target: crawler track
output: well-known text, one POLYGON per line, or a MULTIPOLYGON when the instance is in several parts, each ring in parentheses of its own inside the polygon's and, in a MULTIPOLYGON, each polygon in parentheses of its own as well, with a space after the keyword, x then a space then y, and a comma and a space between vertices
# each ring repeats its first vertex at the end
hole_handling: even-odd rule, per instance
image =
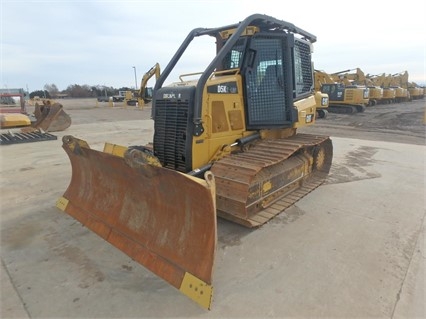
POLYGON ((261 140, 248 150, 244 152, 231 155, 219 161, 213 165, 212 170, 216 180, 217 202, 218 215, 248 227, 256 227, 263 224, 296 202, 321 184, 324 180, 330 168, 332 159, 332 143, 328 137, 305 134, 298 134, 290 138, 269 140, 261 140))

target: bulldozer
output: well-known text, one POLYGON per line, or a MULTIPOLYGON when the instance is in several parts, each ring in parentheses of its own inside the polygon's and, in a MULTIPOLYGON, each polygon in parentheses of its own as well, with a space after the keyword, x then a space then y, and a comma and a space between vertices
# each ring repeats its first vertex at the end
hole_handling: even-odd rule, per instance
POLYGON ((146 145, 125 146, 106 143, 103 151, 92 149, 86 141, 69 135, 63 137, 63 148, 71 161, 72 175, 69 186, 56 205, 107 241, 206 309, 211 307, 213 292, 212 280, 217 241, 217 217, 223 218, 249 228, 260 227, 321 185, 329 173, 333 155, 333 141, 327 136, 297 133, 297 128, 314 125, 316 113, 312 53, 315 36, 291 23, 261 14, 254 14, 237 23, 215 28, 196 28, 189 33, 156 81, 152 103, 152 119, 154 123, 153 142, 146 145), (185 77, 195 73, 182 74, 179 82, 164 83, 192 41, 201 36, 213 37, 216 44, 216 54, 197 80, 183 81, 185 77))
POLYGON ((333 79, 332 75, 320 70, 314 70, 315 78, 315 90, 328 94, 329 98, 329 102, 328 111, 334 113, 342 113, 351 114, 359 112, 364 112, 369 102, 369 89, 365 87, 361 87, 347 83, 346 85, 340 81, 333 79))

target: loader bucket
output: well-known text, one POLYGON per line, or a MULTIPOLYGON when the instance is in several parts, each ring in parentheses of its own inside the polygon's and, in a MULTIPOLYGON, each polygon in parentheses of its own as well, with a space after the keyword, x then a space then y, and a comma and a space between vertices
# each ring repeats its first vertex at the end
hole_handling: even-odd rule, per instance
POLYGON ((63 197, 58 200, 57 207, 63 210, 100 236, 157 275, 165 280, 205 308, 210 309, 212 293, 212 275, 217 239, 214 178, 212 173, 207 172, 204 180, 191 177, 179 172, 141 162, 139 150, 134 149, 126 151, 123 157, 91 149, 85 141, 69 136, 63 136, 63 147, 70 159, 72 168, 72 176, 70 184, 63 197))
POLYGON ((69 115, 63 110, 63 106, 57 102, 53 104, 41 105, 36 104, 34 113, 36 120, 31 126, 36 129, 41 129, 45 131, 53 132, 62 131, 68 128, 71 124, 71 119, 69 115))

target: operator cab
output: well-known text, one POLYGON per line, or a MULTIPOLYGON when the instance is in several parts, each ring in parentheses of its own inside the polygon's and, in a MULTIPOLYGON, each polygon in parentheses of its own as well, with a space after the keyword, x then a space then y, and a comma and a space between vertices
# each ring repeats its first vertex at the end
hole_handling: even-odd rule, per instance
POLYGON ((342 101, 344 100, 345 86, 342 84, 337 83, 333 84, 328 83, 326 84, 322 84, 321 88, 321 92, 324 93, 328 94, 330 100, 335 101, 342 101))
MULTIPOLYGON (((221 74, 228 74, 239 70, 242 76, 246 109, 247 129, 261 129, 267 127, 288 127, 298 120, 297 112, 292 103, 312 93, 313 85, 313 76, 311 60, 311 49, 308 42, 294 37, 294 35, 279 31, 266 31, 260 32, 257 27, 247 27, 246 31, 236 42, 233 47, 225 56, 216 70, 221 74)), ((217 50, 224 46, 232 31, 225 31, 220 33, 223 38, 218 40, 217 50)))

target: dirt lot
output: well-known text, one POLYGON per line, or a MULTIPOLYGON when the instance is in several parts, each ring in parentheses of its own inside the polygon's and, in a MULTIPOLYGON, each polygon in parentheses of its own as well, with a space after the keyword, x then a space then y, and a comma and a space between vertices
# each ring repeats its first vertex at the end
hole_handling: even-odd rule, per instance
POLYGON ((319 134, 334 136, 382 141, 425 145, 426 140, 425 129, 425 124, 426 100, 418 100, 412 102, 389 104, 391 105, 378 105, 367 108, 365 112, 351 115, 347 114, 336 114, 330 113, 326 119, 318 119, 315 126, 308 129, 319 134))
POLYGON ((251 231, 219 218, 218 241, 214 280, 215 290, 212 310, 208 313, 160 279, 107 243, 55 207, 55 202, 64 192, 70 180, 71 170, 69 160, 61 148, 61 137, 70 134, 87 140, 91 147, 101 149, 105 141, 127 145, 144 144, 151 141, 153 131, 149 105, 142 110, 117 104, 113 107, 89 100, 61 100, 72 121, 71 127, 63 132, 57 132, 58 140, 7 146, 0 146, 1 172, 1 317, 63 318, 150 317, 215 318, 244 317, 263 318, 267 317, 392 318, 424 317, 425 277, 425 227, 424 192, 425 100, 389 105, 374 106, 359 115, 331 114, 325 119, 319 119, 315 125, 300 131, 332 136, 334 148, 333 165, 327 182, 258 230, 251 231))
MULTIPOLYGON (((348 114, 341 114, 329 113, 326 119, 318 119, 315 125, 308 128, 299 129, 300 132, 312 132, 319 134, 341 137, 355 138, 380 141, 425 145, 426 141, 425 127, 426 119, 426 100, 418 100, 409 102, 373 106, 367 108, 365 112, 350 115, 348 114)), ((111 108, 108 103, 98 102, 92 99, 82 99, 80 100, 64 100, 60 101, 64 106, 65 110, 72 116, 73 123, 78 124, 83 124, 93 122, 109 122, 125 120, 135 120, 139 119, 144 120, 150 119, 151 111, 150 103, 142 110, 131 107, 124 108, 122 103, 117 103, 111 108), (106 110, 107 108, 108 112, 100 112, 101 109, 106 110)))

